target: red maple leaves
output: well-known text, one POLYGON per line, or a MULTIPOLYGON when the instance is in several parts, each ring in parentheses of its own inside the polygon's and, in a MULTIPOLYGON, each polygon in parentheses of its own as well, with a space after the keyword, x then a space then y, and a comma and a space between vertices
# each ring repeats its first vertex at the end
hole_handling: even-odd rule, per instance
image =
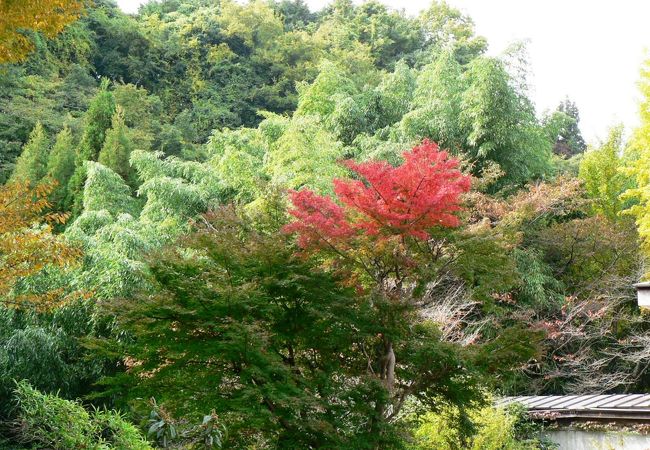
POLYGON ((429 229, 436 227, 455 227, 461 223, 455 213, 460 210, 459 196, 470 189, 470 178, 458 171, 458 160, 448 158, 448 154, 440 150, 437 144, 426 140, 420 145, 403 153, 404 164, 394 167, 384 161, 357 163, 348 160, 342 163, 357 175, 359 179, 334 179, 334 190, 340 204, 335 203, 330 197, 321 196, 308 189, 290 192, 290 199, 293 205, 289 212, 296 219, 284 228, 285 232, 298 233, 298 244, 303 248, 334 246, 338 243, 347 243, 353 238, 359 236, 375 236, 381 239, 395 236, 412 237, 424 240, 430 238, 429 229))

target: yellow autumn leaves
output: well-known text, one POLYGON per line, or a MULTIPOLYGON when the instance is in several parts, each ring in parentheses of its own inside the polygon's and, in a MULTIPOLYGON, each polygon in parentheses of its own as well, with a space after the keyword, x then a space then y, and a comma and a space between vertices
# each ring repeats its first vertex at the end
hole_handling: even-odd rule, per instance
POLYGON ((65 223, 67 215, 47 211, 51 208, 47 199, 52 189, 52 184, 41 184, 31 188, 28 183, 14 183, 0 187, 0 302, 10 306, 30 306, 40 309, 48 309, 62 303, 67 297, 61 289, 47 290, 39 295, 22 296, 13 294, 14 287, 19 280, 36 274, 47 266, 53 266, 63 268, 74 264, 80 256, 79 250, 66 244, 60 237, 52 234, 51 225, 65 223))
POLYGON ((24 59, 34 47, 34 43, 25 32, 30 30, 43 33, 47 37, 53 37, 62 31, 66 26, 80 17, 84 7, 84 1, 80 0, 0 0, 0 63, 7 63, 18 62, 24 59))

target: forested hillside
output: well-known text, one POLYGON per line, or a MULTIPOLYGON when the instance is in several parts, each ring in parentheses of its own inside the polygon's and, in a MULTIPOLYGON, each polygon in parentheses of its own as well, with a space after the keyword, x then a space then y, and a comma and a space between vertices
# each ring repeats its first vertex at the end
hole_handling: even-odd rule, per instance
POLYGON ((516 44, 499 56, 488 56, 486 39, 475 34, 473 19, 439 1, 414 18, 370 0, 356 6, 349 0, 338 0, 314 13, 300 0, 164 0, 143 5, 137 15, 126 15, 110 0, 88 3, 61 1, 59 20, 49 28, 0 21, 0 433, 0 448, 460 449, 548 449, 520 412, 492 409, 492 398, 502 395, 645 392, 650 386, 649 321, 638 309, 632 284, 645 277, 645 257, 650 254, 650 68, 641 70, 641 126, 626 139, 623 125, 613 124, 606 141, 587 146, 580 133, 578 107, 567 98, 552 112, 536 111, 529 95, 525 46, 516 44))

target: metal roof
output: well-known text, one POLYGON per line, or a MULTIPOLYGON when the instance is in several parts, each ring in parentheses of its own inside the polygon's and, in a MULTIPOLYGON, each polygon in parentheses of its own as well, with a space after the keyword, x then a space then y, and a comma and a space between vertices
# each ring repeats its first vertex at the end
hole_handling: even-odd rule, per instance
POLYGON ((624 395, 577 395, 555 396, 530 396, 508 397, 497 401, 497 406, 504 406, 515 403, 522 404, 533 417, 552 420, 563 419, 605 419, 614 420, 618 419, 638 421, 650 423, 650 394, 626 394, 624 395))

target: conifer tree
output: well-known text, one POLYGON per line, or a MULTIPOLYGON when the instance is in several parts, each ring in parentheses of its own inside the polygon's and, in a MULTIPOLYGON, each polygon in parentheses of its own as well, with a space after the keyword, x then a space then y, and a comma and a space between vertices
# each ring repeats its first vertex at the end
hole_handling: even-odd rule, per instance
POLYGON ((28 142, 25 145, 21 154, 17 160, 16 165, 10 180, 12 182, 26 182, 34 184, 40 181, 46 175, 49 145, 48 137, 41 123, 39 121, 31 132, 28 142))
POLYGON ((58 133, 54 144, 49 155, 46 176, 57 184, 50 196, 50 201, 55 209, 59 210, 63 208, 67 190, 67 186, 75 168, 75 158, 73 142, 73 137, 70 129, 66 125, 62 131, 58 133))
POLYGON ((585 151, 586 147, 584 140, 579 127, 580 118, 577 105, 567 98, 558 106, 557 111, 565 114, 572 119, 567 125, 555 143, 553 149, 554 153, 570 157, 585 151))
POLYGON ((96 161, 105 139, 107 130, 110 128, 112 117, 115 111, 115 102, 112 94, 108 89, 108 82, 104 79, 100 90, 91 103, 85 117, 85 127, 79 148, 76 156, 75 165, 75 170, 69 182, 66 203, 66 207, 72 209, 73 216, 77 216, 81 212, 83 199, 83 188, 86 178, 86 161, 96 161))
POLYGON ((134 146, 129 134, 129 130, 125 123, 124 114, 124 110, 118 105, 112 119, 112 128, 106 132, 106 137, 102 148, 99 154, 98 162, 111 169, 122 177, 131 187, 135 187, 136 179, 134 172, 130 166, 129 162, 129 158, 134 146))

